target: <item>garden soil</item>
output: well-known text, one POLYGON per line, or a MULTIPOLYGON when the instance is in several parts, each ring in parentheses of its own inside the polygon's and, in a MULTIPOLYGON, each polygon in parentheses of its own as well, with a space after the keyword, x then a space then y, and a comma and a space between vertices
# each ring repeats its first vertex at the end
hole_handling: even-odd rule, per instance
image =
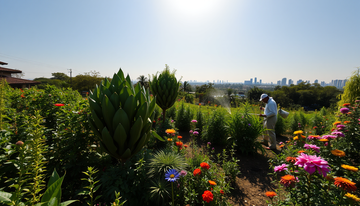
MULTIPOLYGON (((270 191, 274 191, 277 187, 272 183, 273 179, 268 173, 272 172, 269 168, 268 160, 276 154, 271 150, 266 150, 266 154, 259 153, 254 155, 237 154, 237 159, 239 159, 238 165, 239 165, 241 174, 238 175, 235 182, 232 186, 233 188, 231 193, 227 195, 230 203, 235 206, 264 206, 269 204, 265 202, 270 199, 265 196, 265 192, 270 191)), ((189 134, 184 132, 180 132, 180 135, 183 137, 182 141, 186 144, 190 143, 190 138, 189 134)), ((284 142, 289 138, 281 136, 277 138, 277 142, 283 141, 284 142)), ((198 141, 198 146, 202 148, 207 147, 205 142, 198 141)), ((214 147, 216 152, 222 152, 222 148, 218 148, 214 147)), ((277 149, 276 153, 280 151, 279 145, 277 145, 277 149)), ((187 147, 188 153, 191 153, 191 149, 187 147)), ((257 141, 261 141, 262 139, 260 136, 257 141)))

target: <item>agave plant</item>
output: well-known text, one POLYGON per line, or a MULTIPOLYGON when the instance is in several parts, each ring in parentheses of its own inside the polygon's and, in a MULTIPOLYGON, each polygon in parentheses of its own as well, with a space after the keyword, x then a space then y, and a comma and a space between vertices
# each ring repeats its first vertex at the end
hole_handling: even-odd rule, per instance
POLYGON ((163 111, 163 121, 165 121, 165 117, 166 110, 172 106, 174 104, 178 94, 180 83, 176 78, 175 75, 175 70, 171 73, 168 65, 165 65, 166 67, 162 73, 158 76, 153 74, 153 78, 150 82, 150 87, 152 92, 156 98, 156 102, 163 111))
POLYGON ((93 92, 90 92, 89 100, 92 117, 89 121, 94 133, 100 138, 100 144, 104 151, 123 162, 125 161, 140 151, 150 137, 150 133, 156 101, 151 101, 149 91, 138 84, 135 88, 132 84, 128 74, 125 79, 121 68, 118 73, 113 75, 111 82, 106 78, 101 82, 100 86, 97 85, 93 92))

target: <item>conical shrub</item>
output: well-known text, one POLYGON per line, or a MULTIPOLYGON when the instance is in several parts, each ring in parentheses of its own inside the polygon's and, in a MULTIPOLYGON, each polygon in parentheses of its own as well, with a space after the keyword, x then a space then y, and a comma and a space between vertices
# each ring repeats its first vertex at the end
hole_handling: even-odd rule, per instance
POLYGON ((171 73, 168 65, 166 65, 166 67, 162 73, 157 76, 157 74, 152 76, 154 77, 150 81, 150 85, 151 91, 156 97, 156 102, 158 105, 163 111, 163 121, 165 121, 165 117, 166 110, 172 106, 173 106, 178 95, 178 94, 180 83, 176 78, 175 75, 175 71, 171 73))
POLYGON ((92 117, 89 121, 94 133, 99 137, 101 146, 103 150, 112 156, 124 162, 131 157, 140 151, 150 137, 150 133, 155 106, 156 98, 152 102, 150 98, 149 90, 145 90, 139 83, 135 88, 132 84, 128 74, 125 79, 121 68, 118 73, 113 75, 111 82, 106 78, 101 82, 100 86, 97 85, 93 92, 90 92, 89 100, 92 117))

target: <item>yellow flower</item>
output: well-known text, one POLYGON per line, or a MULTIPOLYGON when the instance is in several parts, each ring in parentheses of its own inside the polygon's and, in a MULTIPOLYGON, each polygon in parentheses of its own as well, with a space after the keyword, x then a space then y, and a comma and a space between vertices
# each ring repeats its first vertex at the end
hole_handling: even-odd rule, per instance
POLYGON ((328 142, 330 140, 326 139, 318 139, 319 141, 324 142, 328 142))
POLYGON ((339 150, 335 149, 336 150, 332 150, 331 153, 336 156, 340 157, 344 157, 346 155, 344 151, 339 150))
POLYGON ((351 166, 342 164, 341 167, 347 170, 353 171, 356 172, 358 171, 358 168, 351 166))
POLYGON ((171 142, 172 140, 173 142, 172 138, 168 138, 167 141, 171 142))
POLYGON ((358 202, 360 201, 360 197, 359 199, 356 195, 349 193, 347 193, 343 196, 347 196, 346 197, 358 202))
POLYGON ((176 131, 173 129, 167 129, 165 132, 168 134, 174 134, 176 131))
POLYGON ((303 131, 301 130, 297 130, 299 131, 295 131, 293 134, 299 135, 297 134, 303 134, 303 131))
POLYGON ((296 136, 292 139, 294 140, 298 140, 298 136, 296 136))
POLYGON ((210 180, 208 181, 210 185, 217 185, 215 181, 212 181, 210 180))

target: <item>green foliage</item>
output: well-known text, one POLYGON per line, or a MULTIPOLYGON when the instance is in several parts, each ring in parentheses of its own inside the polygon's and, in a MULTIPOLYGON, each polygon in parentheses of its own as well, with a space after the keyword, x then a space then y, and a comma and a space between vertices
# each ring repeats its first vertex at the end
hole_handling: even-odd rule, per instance
POLYGON ((101 146, 104 151, 120 161, 124 162, 139 152, 146 143, 149 140, 155 106, 155 100, 151 101, 150 95, 148 89, 147 91, 139 84, 134 88, 131 82, 129 75, 125 78, 121 68, 118 73, 113 75, 111 83, 106 77, 101 83, 89 96, 89 102, 92 118, 89 119, 90 126, 95 135, 99 137, 101 146))
POLYGON ((282 115, 277 115, 277 121, 275 125, 275 134, 277 135, 281 135, 285 134, 286 130, 286 125, 285 121, 283 117, 280 116, 282 115))
POLYGON ((187 165, 184 157, 176 152, 169 150, 167 151, 161 150, 157 152, 156 152, 149 162, 149 171, 148 173, 149 177, 159 176, 164 177, 166 171, 170 169, 175 169, 181 171, 179 170, 185 169, 187 165))
POLYGON ((360 98, 360 68, 357 68, 357 70, 353 72, 352 76, 347 80, 344 88, 344 92, 343 94, 338 96, 340 100, 338 103, 338 107, 340 107, 345 103, 352 103, 356 100, 360 98))
POLYGON ((251 154, 256 153, 258 149, 263 152, 263 148, 260 143, 256 141, 257 139, 265 130, 261 119, 257 116, 250 114, 250 105, 247 103, 243 105, 242 110, 238 110, 235 114, 232 114, 231 120, 229 124, 230 131, 230 135, 233 141, 235 141, 237 151, 247 154, 251 154))
POLYGON ((177 128, 181 131, 189 131, 190 129, 190 123, 193 118, 193 113, 190 107, 190 106, 185 107, 185 106, 184 102, 181 102, 180 107, 177 112, 176 117, 175 124, 176 128, 177 128))
POLYGON ((219 108, 215 110, 214 110, 210 116, 205 127, 202 137, 203 140, 208 141, 216 145, 220 145, 223 146, 227 145, 228 141, 228 132, 229 128, 227 119, 227 114, 226 110, 219 108))
POLYGON ((166 118, 173 119, 175 119, 176 115, 176 108, 174 105, 168 109, 166 114, 166 118))
POLYGON ((104 78, 100 76, 100 73, 95 71, 92 71, 88 72, 83 73, 85 74, 80 74, 71 79, 71 85, 72 89, 76 90, 80 92, 85 91, 89 91, 93 90, 96 86, 97 85, 101 84, 100 83, 104 78))
POLYGON ((100 195, 99 195, 95 197, 94 195, 101 185, 99 183, 98 185, 96 184, 100 181, 95 179, 97 178, 95 177, 94 177, 98 171, 99 170, 92 168, 94 167, 88 167, 86 172, 82 172, 87 176, 87 178, 83 178, 80 180, 86 181, 88 182, 88 186, 85 186, 83 191, 77 194, 80 195, 88 195, 90 198, 91 199, 87 201, 87 203, 89 206, 93 206, 96 200, 100 198, 102 196, 100 195))
POLYGON ((198 130, 201 136, 203 129, 203 128, 205 124, 205 120, 203 112, 202 113, 201 109, 198 109, 197 113, 196 114, 196 121, 197 119, 196 127, 198 130))
POLYGON ((168 65, 167 64, 165 68, 163 71, 159 76, 155 75, 153 75, 153 77, 150 83, 151 92, 156 96, 156 103, 163 111, 163 119, 165 119, 166 114, 166 110, 172 106, 175 102, 178 95, 180 85, 180 81, 177 81, 176 77, 175 76, 175 70, 171 73, 168 65))
MULTIPOLYGON (((261 89, 255 86, 256 87, 251 88, 247 93, 247 96, 248 100, 252 101, 253 102, 259 102, 259 101, 261 94, 265 93, 267 92, 263 89, 261 89)), ((277 102, 277 99, 276 100, 277 102)))

